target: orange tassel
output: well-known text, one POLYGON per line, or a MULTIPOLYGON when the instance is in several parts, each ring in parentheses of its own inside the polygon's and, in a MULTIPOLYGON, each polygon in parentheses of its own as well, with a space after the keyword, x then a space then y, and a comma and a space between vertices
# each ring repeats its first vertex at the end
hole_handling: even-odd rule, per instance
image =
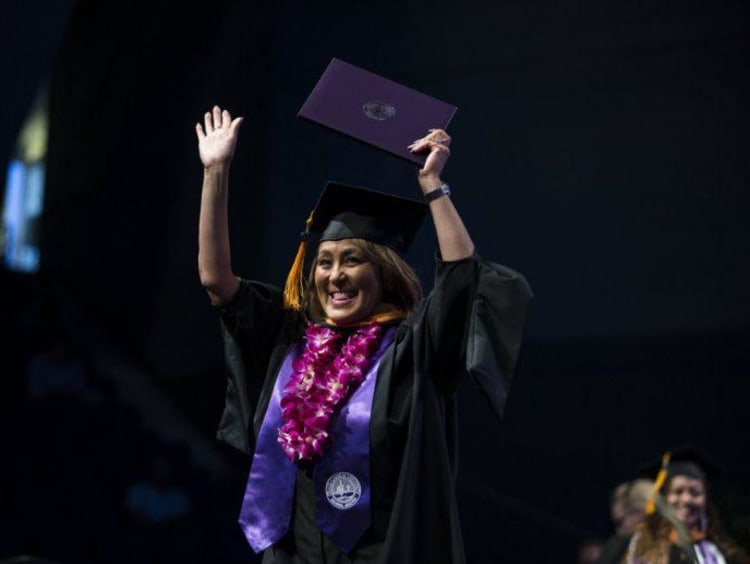
POLYGON ((659 492, 666 480, 668 472, 668 467, 671 456, 670 451, 666 451, 662 458, 661 468, 655 480, 651 494, 645 505, 645 511, 647 515, 651 515, 655 513, 656 509, 656 498, 659 494, 659 492))
POLYGON ((300 311, 302 307, 302 300, 305 290, 305 284, 303 274, 305 260, 307 241, 309 230, 313 217, 312 212, 306 221, 306 228, 301 240, 295 257, 286 280, 284 290, 284 308, 296 311, 300 311))

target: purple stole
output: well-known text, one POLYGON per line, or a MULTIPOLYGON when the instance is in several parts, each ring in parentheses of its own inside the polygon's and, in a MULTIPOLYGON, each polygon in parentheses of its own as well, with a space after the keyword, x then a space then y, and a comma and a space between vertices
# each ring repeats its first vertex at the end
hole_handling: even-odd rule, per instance
MULTIPOLYGON (((396 328, 392 327, 385 331, 367 373, 360 384, 351 394, 330 426, 332 441, 325 453, 314 465, 316 520, 318 527, 345 553, 350 551, 370 525, 370 444, 369 425, 378 370, 383 354, 393 340, 396 328)), ((238 523, 256 554, 277 542, 288 531, 292 514, 297 466, 288 459, 277 440, 278 430, 284 423, 280 406, 283 391, 293 374, 292 363, 304 349, 304 341, 291 349, 281 366, 258 437, 238 523)))
POLYGON ((713 548, 704 539, 695 544, 695 547, 699 555, 702 564, 720 564, 720 560, 716 556, 713 548))

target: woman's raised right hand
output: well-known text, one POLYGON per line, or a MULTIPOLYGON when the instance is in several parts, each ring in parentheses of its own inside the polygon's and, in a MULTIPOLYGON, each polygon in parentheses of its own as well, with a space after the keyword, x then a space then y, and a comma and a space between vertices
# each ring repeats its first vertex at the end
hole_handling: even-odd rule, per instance
POLYGON ((198 138, 200 158, 205 168, 209 168, 218 165, 228 164, 233 157, 237 142, 239 128, 243 120, 242 116, 232 119, 229 110, 223 110, 218 106, 214 106, 211 112, 206 112, 204 116, 204 125, 196 123, 196 133, 198 138))

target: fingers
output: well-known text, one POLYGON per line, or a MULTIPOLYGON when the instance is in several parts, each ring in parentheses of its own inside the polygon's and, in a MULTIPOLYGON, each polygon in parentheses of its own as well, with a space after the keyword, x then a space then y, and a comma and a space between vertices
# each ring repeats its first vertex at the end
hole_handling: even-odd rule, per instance
POLYGON ((426 136, 413 142, 408 148, 413 153, 417 153, 429 151, 423 167, 418 172, 420 180, 430 177, 440 178, 444 167, 450 155, 450 148, 451 138, 443 129, 430 129, 426 136))
POLYGON ((222 124, 222 112, 220 108, 216 105, 215 105, 212 112, 213 122, 213 129, 217 129, 221 128, 222 124))
POLYGON ((238 130, 244 119, 243 117, 238 117, 231 121, 230 128, 230 133, 235 134, 237 130, 238 130))
POLYGON ((444 130, 440 129, 430 129, 427 137, 432 138, 432 140, 438 143, 449 145, 451 141, 451 137, 444 130))
POLYGON ((444 152, 448 154, 450 152, 448 148, 450 146, 451 140, 450 136, 442 129, 430 129, 426 136, 413 142, 408 147, 409 150, 414 153, 418 153, 428 149, 432 152, 444 152))
POLYGON ((233 119, 229 110, 223 110, 216 104, 212 110, 204 114, 204 125, 197 124, 196 129, 199 139, 213 134, 216 132, 226 131, 233 133, 237 130, 243 121, 243 117, 233 119))
POLYGON ((222 126, 229 128, 231 124, 232 120, 230 112, 228 110, 224 110, 221 112, 222 126))
POLYGON ((408 148, 413 153, 419 153, 429 148, 430 152, 444 152, 449 154, 450 150, 448 146, 448 142, 439 142, 432 140, 423 140, 414 141, 408 148))
POLYGON ((212 134, 214 129, 213 124, 212 114, 210 112, 206 112, 204 115, 205 132, 207 136, 208 135, 212 134))

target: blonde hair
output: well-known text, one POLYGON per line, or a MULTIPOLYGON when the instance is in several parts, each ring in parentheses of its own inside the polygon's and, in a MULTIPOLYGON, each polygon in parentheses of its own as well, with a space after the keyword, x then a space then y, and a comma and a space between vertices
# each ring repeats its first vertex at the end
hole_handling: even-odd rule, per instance
POLYGON ((643 510, 650 495, 653 488, 653 481, 645 478, 639 478, 630 483, 625 494, 625 501, 626 509, 631 510, 643 510))
MULTIPOLYGON (((383 302, 390 304, 403 311, 407 315, 415 310, 422 298, 422 288, 418 277, 414 271, 399 254, 388 246, 357 238, 351 238, 351 242, 364 256, 366 260, 370 262, 376 267, 383 290, 383 302)), ((303 298, 303 307, 313 321, 320 321, 326 318, 318 298, 315 286, 315 272, 317 265, 317 253, 311 265, 303 298)))

